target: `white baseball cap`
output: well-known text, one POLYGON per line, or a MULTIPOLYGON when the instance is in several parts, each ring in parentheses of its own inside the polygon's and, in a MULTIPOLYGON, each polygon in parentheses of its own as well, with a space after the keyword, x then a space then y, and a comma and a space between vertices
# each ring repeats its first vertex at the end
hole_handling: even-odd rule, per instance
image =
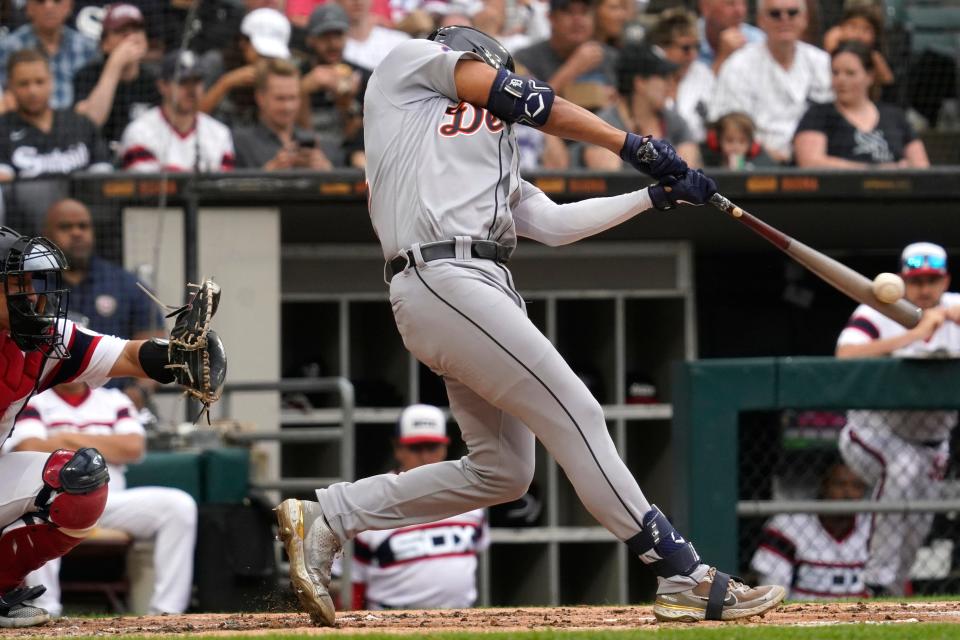
POLYGON ((414 404, 404 409, 399 418, 397 429, 397 443, 402 444, 414 444, 430 442, 449 443, 450 439, 446 435, 446 420, 442 411, 435 406, 423 404, 414 404))
POLYGON ((291 35, 291 26, 289 20, 277 10, 269 8, 261 8, 248 13, 244 18, 241 24, 240 30, 243 35, 250 39, 251 44, 258 54, 269 58, 288 59, 292 56, 288 46, 291 35))
POLYGON ((945 250, 942 246, 928 242, 919 242, 908 245, 901 254, 901 276, 906 278, 926 275, 943 276, 947 275, 947 255, 945 250))

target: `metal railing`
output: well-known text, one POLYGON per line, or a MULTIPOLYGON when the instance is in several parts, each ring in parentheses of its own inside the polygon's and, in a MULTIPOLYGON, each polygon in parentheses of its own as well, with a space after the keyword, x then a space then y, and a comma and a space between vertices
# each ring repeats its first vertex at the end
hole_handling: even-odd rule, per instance
MULTIPOLYGON (((293 393, 336 392, 339 397, 341 408, 337 415, 309 413, 308 424, 339 424, 339 427, 298 427, 284 430, 282 419, 278 420, 277 429, 269 431, 231 432, 224 435, 228 442, 240 444, 253 444, 259 442, 297 443, 309 444, 340 441, 340 477, 285 478, 281 475, 277 479, 250 483, 251 488, 259 490, 274 490, 284 492, 303 492, 325 487, 339 481, 348 481, 353 479, 355 441, 354 426, 355 397, 353 384, 345 377, 309 378, 283 379, 276 381, 233 382, 225 384, 219 405, 218 416, 230 416, 232 394, 266 392, 293 393)), ((340 578, 342 606, 348 610, 352 603, 351 575, 352 542, 344 544, 340 578)), ((286 583, 285 573, 288 569, 287 563, 282 560, 279 544, 276 550, 281 583, 286 583)), ((164 393, 179 392, 176 387, 161 387, 164 393)))
POLYGON ((826 515, 843 515, 857 513, 944 513, 960 510, 960 499, 926 500, 873 501, 869 500, 792 500, 738 501, 736 510, 738 516, 769 516, 788 513, 806 513, 826 515))
MULTIPOLYGON (((264 442, 315 444, 326 442, 339 442, 340 477, 305 477, 289 478, 281 476, 274 480, 251 482, 251 487, 260 490, 274 490, 291 492, 308 491, 327 486, 336 482, 353 480, 355 445, 355 399, 353 383, 343 377, 316 377, 306 378, 282 379, 278 381, 255 381, 226 383, 223 388, 223 394, 216 410, 217 415, 230 418, 232 410, 232 395, 236 393, 254 393, 261 392, 298 393, 334 392, 339 396, 340 408, 336 413, 308 412, 307 424, 339 424, 337 427, 302 427, 283 429, 283 420, 278 420, 277 430, 262 430, 246 432, 227 432, 223 437, 229 442, 239 444, 250 444, 264 442)), ((179 393, 179 388, 172 387, 161 387, 158 391, 166 394, 179 393)))

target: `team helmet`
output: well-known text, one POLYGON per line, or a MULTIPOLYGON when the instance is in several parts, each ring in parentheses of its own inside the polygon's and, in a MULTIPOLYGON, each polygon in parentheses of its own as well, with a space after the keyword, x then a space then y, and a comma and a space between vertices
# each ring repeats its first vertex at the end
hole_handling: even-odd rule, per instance
POLYGON ((62 322, 67 316, 69 291, 63 284, 63 271, 68 268, 64 254, 47 238, 25 236, 8 227, 0 226, 0 276, 6 300, 11 338, 24 351, 42 350, 49 358, 57 359, 69 356, 63 341, 62 322))
POLYGON ((471 51, 480 56, 482 60, 495 69, 505 68, 511 72, 515 71, 514 61, 511 55, 501 43, 494 38, 472 27, 455 25, 439 28, 429 35, 427 39, 438 42, 455 51, 471 51))

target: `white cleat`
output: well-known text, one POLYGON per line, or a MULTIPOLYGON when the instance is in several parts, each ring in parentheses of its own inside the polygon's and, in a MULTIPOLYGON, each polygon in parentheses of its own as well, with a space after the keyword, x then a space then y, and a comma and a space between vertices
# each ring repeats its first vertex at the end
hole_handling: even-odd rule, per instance
POLYGON ((338 540, 327 524, 319 503, 305 500, 287 499, 275 509, 279 526, 279 534, 289 558, 291 583, 301 605, 310 615, 315 624, 323 626, 333 626, 335 622, 335 608, 329 592, 332 563, 341 546, 338 540))

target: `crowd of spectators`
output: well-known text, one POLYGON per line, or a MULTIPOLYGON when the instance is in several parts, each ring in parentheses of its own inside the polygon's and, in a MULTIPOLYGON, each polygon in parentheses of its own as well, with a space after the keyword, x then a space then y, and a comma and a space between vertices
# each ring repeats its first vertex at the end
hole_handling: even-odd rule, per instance
MULTIPOLYGON (((113 4, 67 0, 0 0, 0 154, 0 181, 114 167, 142 171, 226 171, 235 168, 328 170, 337 167, 363 167, 363 96, 370 74, 393 46, 445 24, 471 24, 501 39, 523 71, 550 83, 558 93, 621 127, 670 140, 692 164, 744 169, 768 165, 843 168, 926 167, 930 162, 915 128, 938 124, 912 108, 904 84, 910 60, 890 58, 883 0, 847 0, 841 4, 814 0, 677 0, 662 2, 635 0, 267 0, 113 4)), ((520 135, 524 167, 620 169, 620 160, 601 150, 548 143, 536 132, 520 135)))

